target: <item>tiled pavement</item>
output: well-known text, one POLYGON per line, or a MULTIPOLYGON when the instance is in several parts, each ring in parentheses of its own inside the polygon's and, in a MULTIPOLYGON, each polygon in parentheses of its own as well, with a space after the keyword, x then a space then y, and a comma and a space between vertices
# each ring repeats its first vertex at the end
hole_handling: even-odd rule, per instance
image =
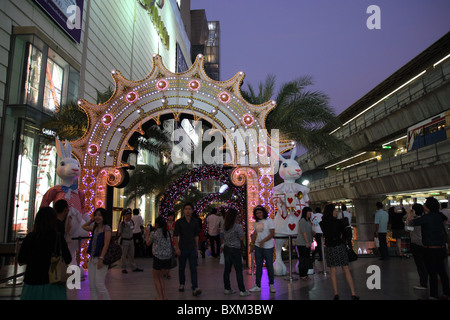
MULTIPOLYGON (((232 288, 238 293, 230 295, 224 295, 223 280, 223 268, 218 259, 208 257, 204 259, 199 258, 198 270, 199 280, 199 286, 202 291, 200 296, 194 297, 189 289, 190 285, 189 267, 186 268, 186 290, 182 293, 178 292, 178 269, 171 270, 171 279, 166 280, 166 293, 170 300, 213 300, 217 301, 240 300, 329 300, 333 298, 329 270, 323 275, 323 263, 316 261, 314 265, 315 273, 311 275, 308 281, 300 280, 297 274, 292 275, 298 280, 286 280, 285 276, 275 276, 275 283, 276 293, 269 293, 267 273, 264 268, 261 293, 252 293, 249 297, 239 297, 234 270, 233 268, 231 275, 232 288)), ((403 259, 392 257, 386 261, 382 261, 375 257, 363 257, 351 263, 351 269, 357 293, 363 300, 416 300, 428 297, 428 292, 412 289, 418 282, 418 276, 413 259, 403 259), (380 267, 380 289, 369 289, 367 285, 368 279, 373 274, 367 270, 372 264, 380 267)), ((152 274, 152 258, 136 258, 138 266, 145 270, 141 272, 133 272, 129 270, 128 274, 123 274, 119 267, 112 268, 107 274, 106 283, 113 300, 155 300, 156 294, 152 274)), ((89 284, 87 279, 81 282, 81 289, 68 290, 68 300, 90 300, 89 284)), ((0 300, 14 300, 19 299, 21 288, 20 286, 15 289, 1 285, 0 290, 0 300)), ((350 292, 340 268, 338 274, 338 281, 339 293, 342 300, 350 300, 350 292)), ((244 274, 244 281, 247 289, 253 287, 255 279, 246 268, 244 274)))

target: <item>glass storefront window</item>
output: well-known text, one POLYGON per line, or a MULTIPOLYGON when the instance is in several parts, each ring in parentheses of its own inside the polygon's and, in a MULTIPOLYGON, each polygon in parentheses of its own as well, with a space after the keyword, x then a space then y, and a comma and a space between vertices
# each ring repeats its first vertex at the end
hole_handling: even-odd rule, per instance
POLYGON ((46 78, 44 96, 43 104, 44 110, 53 112, 59 110, 59 106, 61 103, 64 75, 64 69, 57 64, 51 59, 47 60, 46 78))
POLYGON ((42 52, 35 47, 31 43, 28 46, 28 52, 26 73, 25 92, 25 102, 30 105, 37 106, 39 101, 39 92, 40 80, 42 61, 42 52))
POLYGON ((39 157, 37 171, 36 195, 35 202, 35 208, 39 208, 40 204, 45 193, 51 188, 55 186, 56 176, 56 165, 57 155, 55 146, 44 142, 40 142, 39 147, 39 157))
POLYGON ((56 182, 56 166, 57 160, 56 149, 54 145, 50 143, 51 139, 32 131, 31 126, 25 123, 25 127, 21 135, 20 155, 18 156, 14 214, 12 230, 16 238, 24 236, 29 232, 44 195, 56 182))
POLYGON ((26 234, 27 230, 28 217, 30 206, 29 207, 31 189, 30 178, 32 175, 32 168, 34 144, 34 140, 31 136, 21 136, 21 151, 18 160, 18 168, 16 184, 15 203, 15 208, 13 220, 13 232, 18 236, 26 234))
POLYGON ((12 67, 9 96, 9 105, 21 105, 23 104, 32 106, 39 110, 46 112, 53 112, 58 110, 60 105, 72 102, 78 100, 78 90, 80 77, 79 72, 54 50, 35 35, 17 35, 14 39, 12 67))

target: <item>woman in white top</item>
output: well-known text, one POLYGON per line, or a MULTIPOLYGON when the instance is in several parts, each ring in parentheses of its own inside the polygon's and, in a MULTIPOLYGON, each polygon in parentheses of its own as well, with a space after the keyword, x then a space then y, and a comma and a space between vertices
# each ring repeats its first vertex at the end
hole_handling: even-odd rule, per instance
POLYGON ((274 281, 274 273, 273 262, 274 244, 273 239, 275 232, 275 228, 273 220, 269 218, 267 210, 262 206, 258 206, 254 208, 253 213, 255 221, 255 231, 252 238, 251 248, 255 250, 256 274, 256 285, 248 291, 253 292, 257 292, 261 291, 261 283, 263 263, 265 259, 269 282, 270 292, 275 294, 274 281))

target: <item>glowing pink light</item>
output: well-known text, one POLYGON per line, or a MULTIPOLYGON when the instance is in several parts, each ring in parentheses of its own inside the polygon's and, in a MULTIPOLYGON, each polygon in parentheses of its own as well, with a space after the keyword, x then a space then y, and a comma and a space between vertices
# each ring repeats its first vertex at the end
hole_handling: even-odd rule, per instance
POLYGON ((132 91, 130 92, 126 95, 126 100, 128 103, 132 103, 136 102, 138 98, 138 94, 136 92, 132 91))
POLYGON ((221 92, 219 95, 219 100, 223 103, 227 103, 231 100, 231 96, 226 92, 221 92))
POLYGON ((156 87, 158 91, 162 91, 167 89, 168 87, 168 82, 166 80, 162 79, 158 81, 156 87))
POLYGON ((105 114, 102 118, 102 122, 105 126, 109 126, 114 120, 114 116, 110 114, 105 114))
POLYGON ((91 144, 90 146, 89 144, 88 151, 87 149, 89 155, 94 156, 98 154, 99 150, 99 146, 96 144, 91 144))
POLYGON ((244 114, 242 118, 242 123, 246 126, 250 126, 254 123, 254 119, 252 115, 248 114, 244 114))
POLYGON ((191 80, 189 83, 189 88, 192 90, 197 91, 199 90, 201 86, 199 81, 195 80, 191 80))

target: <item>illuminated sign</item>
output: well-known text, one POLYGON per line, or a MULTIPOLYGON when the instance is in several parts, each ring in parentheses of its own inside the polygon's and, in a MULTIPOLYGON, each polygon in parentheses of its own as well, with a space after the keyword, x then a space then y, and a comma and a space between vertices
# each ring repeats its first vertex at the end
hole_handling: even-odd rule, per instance
POLYGON ((161 8, 164 6, 164 0, 137 0, 143 8, 147 10, 161 40, 166 49, 169 50, 169 43, 170 37, 167 31, 167 29, 158 11, 158 7, 161 8))

